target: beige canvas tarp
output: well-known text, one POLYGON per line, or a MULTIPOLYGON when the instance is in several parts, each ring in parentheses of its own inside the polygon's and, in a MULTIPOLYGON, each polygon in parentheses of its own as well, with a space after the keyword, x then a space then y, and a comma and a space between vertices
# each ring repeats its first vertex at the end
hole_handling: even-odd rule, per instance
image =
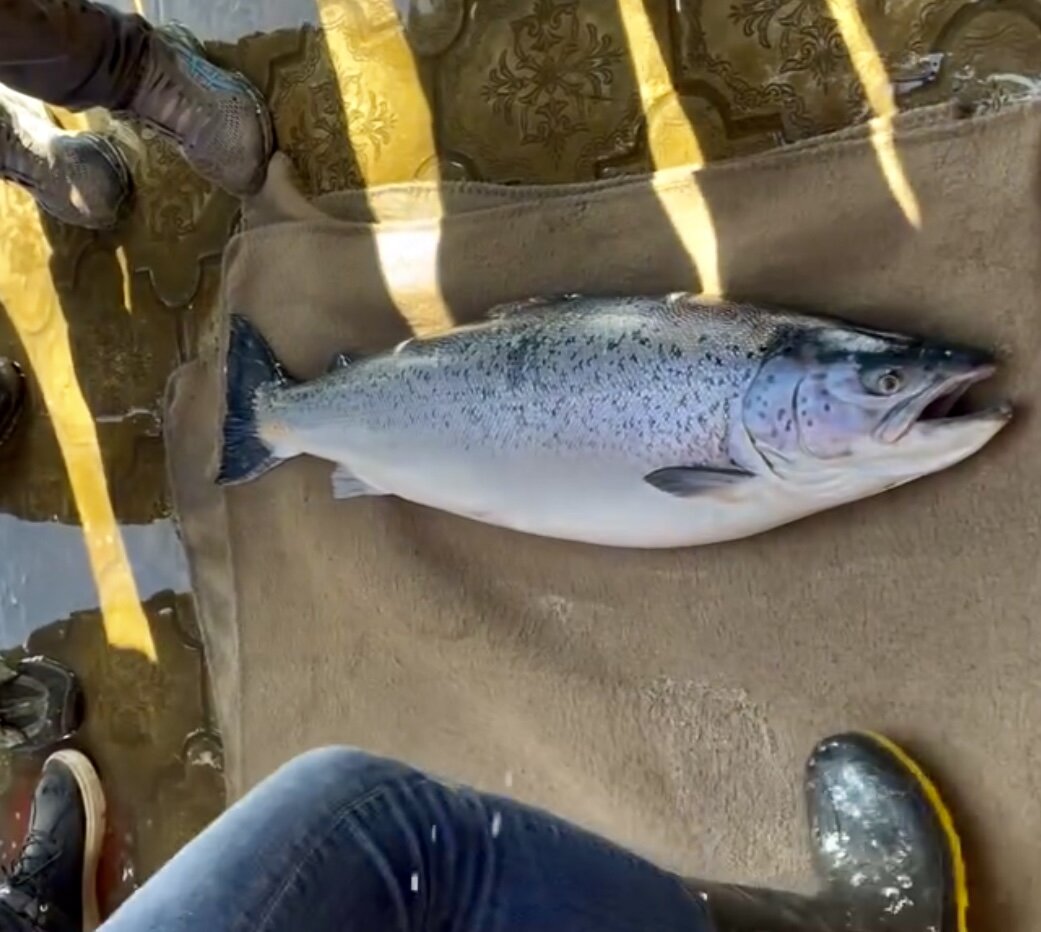
POLYGON ((206 356, 174 375, 167 414, 171 475, 207 641, 232 793, 238 795, 296 752, 331 741, 359 745, 546 806, 686 873, 744 882, 803 885, 808 877, 798 785, 802 759, 819 735, 833 730, 871 726, 903 740, 939 774, 965 827, 977 904, 997 928, 1041 929, 1041 901, 1030 888, 1041 862, 1041 426, 1030 408, 1041 393, 1041 108, 1036 104, 969 121, 931 110, 898 121, 897 150, 922 212, 921 229, 909 225, 885 180, 871 142, 863 132, 705 169, 589 186, 535 189, 413 185, 295 204, 279 170, 226 254, 222 309, 250 316, 294 375, 314 377, 338 347, 382 348, 408 333, 399 307, 447 305, 456 320, 472 319, 496 302, 537 294, 662 292, 698 286, 686 241, 706 242, 701 197, 713 220, 721 281, 729 294, 997 348, 1008 360, 1002 384, 1021 408, 1017 422, 977 458, 947 473, 745 542, 681 552, 624 552, 548 541, 480 525, 390 499, 331 501, 328 464, 302 458, 227 494, 211 482, 219 439, 220 365, 206 356))

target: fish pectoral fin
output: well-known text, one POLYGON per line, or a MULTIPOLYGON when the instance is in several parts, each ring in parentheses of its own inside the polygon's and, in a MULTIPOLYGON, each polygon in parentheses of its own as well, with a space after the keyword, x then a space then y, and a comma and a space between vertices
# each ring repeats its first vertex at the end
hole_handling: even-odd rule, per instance
POLYGON ((339 464, 334 470, 331 477, 333 497, 337 499, 347 499, 368 496, 379 496, 387 494, 371 486, 359 479, 346 467, 339 464))
POLYGON ((648 474, 644 478, 649 484, 662 491, 681 498, 689 498, 732 486, 754 476, 754 474, 738 468, 731 469, 694 466, 696 467, 666 467, 648 474))

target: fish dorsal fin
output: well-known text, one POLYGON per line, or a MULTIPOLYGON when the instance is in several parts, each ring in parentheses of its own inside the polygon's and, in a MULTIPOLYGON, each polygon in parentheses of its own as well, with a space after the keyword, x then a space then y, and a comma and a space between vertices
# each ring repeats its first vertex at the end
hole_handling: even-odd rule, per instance
POLYGON ((356 361, 356 357, 346 352, 342 351, 335 354, 331 359, 326 372, 335 372, 341 369, 349 368, 356 361))
POLYGON ((754 474, 739 468, 725 468, 676 466, 659 469, 645 476, 645 481, 662 491, 680 498, 690 498, 733 486, 754 476, 754 474))
POLYGON ((503 303, 492 307, 486 315, 489 320, 498 320, 533 311, 545 307, 576 299, 580 295, 568 293, 537 297, 533 297, 517 301, 503 303))

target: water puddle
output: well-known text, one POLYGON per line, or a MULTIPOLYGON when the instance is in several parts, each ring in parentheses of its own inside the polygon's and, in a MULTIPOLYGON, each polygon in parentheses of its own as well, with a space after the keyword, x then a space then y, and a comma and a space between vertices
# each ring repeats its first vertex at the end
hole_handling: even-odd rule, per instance
MULTIPOLYGON (((0 649, 8 649, 24 644, 33 632, 50 623, 98 607, 97 587, 89 564, 82 528, 56 523, 31 522, 0 514, 0 552, 5 556, 0 568, 0 649)), ((121 531, 140 598, 145 601, 160 592, 187 593, 190 588, 187 563, 172 519, 160 519, 150 524, 122 526, 121 531)))

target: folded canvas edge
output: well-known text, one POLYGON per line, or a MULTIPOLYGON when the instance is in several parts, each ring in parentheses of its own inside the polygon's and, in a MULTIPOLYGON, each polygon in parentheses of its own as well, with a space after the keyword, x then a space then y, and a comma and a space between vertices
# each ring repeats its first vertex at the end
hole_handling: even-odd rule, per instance
MULTIPOLYGON (((237 605, 227 512, 223 492, 214 484, 196 483, 182 475, 185 463, 170 453, 172 449, 185 449, 178 432, 182 426, 182 413, 192 394, 215 378, 213 360, 196 359, 178 367, 168 379, 164 399, 164 439, 167 477, 173 501, 173 521, 186 552, 191 590, 189 594, 195 611, 206 657, 208 694, 224 749, 224 782, 229 798, 235 798, 242 788, 241 670, 237 605), (209 553, 221 563, 219 572, 200 574, 199 552, 209 553), (187 503, 184 497, 186 489, 206 489, 205 500, 187 503)), ((198 450, 213 454, 213 435, 197 439, 198 450)), ((201 456, 199 465, 209 476, 213 465, 211 456, 201 456)))
MULTIPOLYGON (((708 175, 757 168, 785 166, 793 159, 824 160, 840 157, 868 142, 879 129, 872 121, 756 153, 701 165, 675 166, 658 171, 569 184, 540 185, 536 184, 508 185, 476 181, 431 182, 409 181, 371 188, 328 193, 309 201, 313 209, 304 220, 298 211, 288 211, 277 221, 269 213, 262 222, 248 228, 238 235, 265 236, 291 222, 323 227, 325 223, 348 224, 363 228, 408 229, 435 221, 448 202, 449 214, 483 214, 490 211, 504 211, 550 199, 565 201, 596 193, 599 197, 625 193, 630 187, 649 184, 664 190, 687 183, 692 173, 708 175), (358 219, 364 208, 378 215, 380 200, 407 199, 430 202, 431 209, 410 220, 397 219, 379 223, 358 219), (474 202, 467 209, 451 211, 452 195, 474 202)), ((931 139, 948 133, 951 138, 978 133, 995 121, 1018 119, 1041 108, 1041 100, 1030 98, 987 113, 963 113, 956 102, 950 101, 901 113, 891 121, 897 145, 931 139)))

